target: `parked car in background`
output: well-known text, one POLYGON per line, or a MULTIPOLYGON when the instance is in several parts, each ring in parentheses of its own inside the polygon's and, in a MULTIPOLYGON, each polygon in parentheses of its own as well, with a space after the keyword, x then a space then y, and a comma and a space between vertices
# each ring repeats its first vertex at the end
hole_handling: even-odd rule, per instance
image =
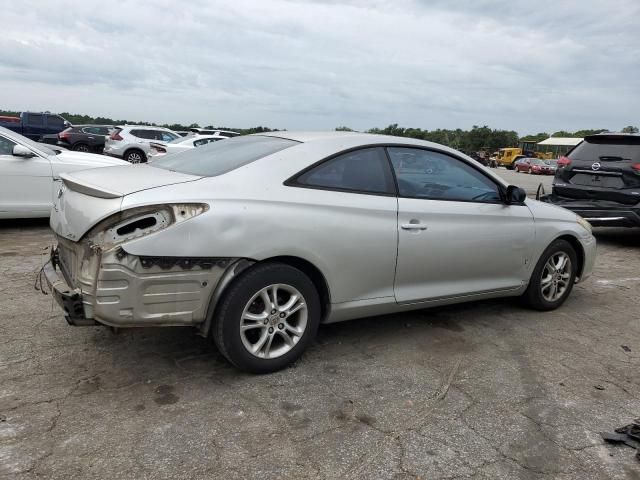
POLYGON ((151 126, 129 125, 115 127, 110 136, 106 139, 103 154, 120 158, 132 163, 142 163, 147 162, 151 141, 169 142, 181 138, 178 134, 166 128, 151 126))
POLYGON ((557 169, 552 186, 552 194, 541 197, 541 200, 558 205, 578 213, 595 226, 611 226, 640 227, 640 134, 609 133, 586 136, 584 140, 557 161, 557 169))
POLYGON ((68 127, 69 123, 64 118, 59 115, 46 112, 42 113, 30 112, 22 112, 19 117, 4 116, 0 116, 0 126, 6 128, 35 141, 44 135, 51 135, 56 134, 68 127))
POLYGON ((507 183, 491 171, 452 148, 416 139, 346 132, 281 132, 231 138, 145 164, 63 175, 66 191, 57 200, 50 223, 58 244, 43 272, 70 325, 106 325, 115 327, 194 326, 202 336, 212 336, 221 353, 240 369, 261 373, 282 369, 296 360, 312 341, 320 324, 494 297, 519 296, 534 309, 551 310, 561 306, 575 283, 588 277, 594 264, 596 244, 588 223, 569 211, 528 199, 524 190, 507 183))
POLYGON ((213 135, 227 137, 233 137, 238 136, 241 134, 238 132, 218 129, 190 128, 190 132, 194 134, 203 135, 213 135))
POLYGON ((224 137, 216 135, 189 135, 189 136, 179 138, 168 143, 155 142, 151 142, 148 156, 148 160, 151 161, 163 156, 189 150, 195 148, 217 141, 225 140, 228 137, 224 137))
POLYGON ((547 161, 536 158, 527 158, 529 157, 520 159, 515 162, 514 167, 516 172, 525 172, 531 174, 536 174, 553 175, 555 172, 555 168, 547 161))
POLYGON ((92 152, 102 154, 106 139, 115 128, 110 125, 75 125, 64 130, 57 135, 57 145, 61 146, 73 151, 92 152))
POLYGON ((54 197, 61 187, 60 174, 85 169, 107 166, 129 165, 124 161, 88 153, 64 151, 38 143, 0 126, 0 219, 49 217, 54 197))

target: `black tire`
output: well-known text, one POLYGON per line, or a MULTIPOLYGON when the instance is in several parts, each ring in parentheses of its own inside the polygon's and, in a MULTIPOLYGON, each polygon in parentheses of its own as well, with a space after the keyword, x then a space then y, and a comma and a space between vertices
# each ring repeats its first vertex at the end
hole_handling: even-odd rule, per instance
POLYGON ((522 297, 525 303, 531 308, 542 311, 547 311, 555 309, 562 305, 571 293, 575 280, 578 266, 577 255, 572 245, 568 242, 564 240, 556 240, 548 246, 541 256, 531 276, 528 288, 522 297), (568 284, 561 296, 554 301, 550 301, 543 296, 542 289, 542 277, 547 261, 553 256, 561 252, 564 253, 570 258, 571 269, 568 284))
POLYGON ((301 271, 288 265, 279 263, 265 263, 257 265, 242 273, 225 291, 216 309, 212 331, 213 340, 221 353, 236 367, 247 372, 262 374, 276 371, 285 368, 299 358, 315 337, 320 322, 321 306, 318 293, 312 281, 301 271), (241 320, 245 308, 254 295, 262 289, 274 284, 286 284, 298 290, 303 297, 307 308, 306 328, 295 345, 287 352, 278 357, 270 359, 260 358, 249 351, 244 345, 240 330, 241 320))
POLYGON ((142 151, 138 149, 131 149, 126 152, 124 156, 124 160, 134 164, 141 163, 146 163, 147 159, 146 154, 142 151))
POLYGON ((88 153, 91 151, 89 146, 87 144, 81 143, 77 143, 73 145, 72 149, 73 151, 84 152, 88 153))

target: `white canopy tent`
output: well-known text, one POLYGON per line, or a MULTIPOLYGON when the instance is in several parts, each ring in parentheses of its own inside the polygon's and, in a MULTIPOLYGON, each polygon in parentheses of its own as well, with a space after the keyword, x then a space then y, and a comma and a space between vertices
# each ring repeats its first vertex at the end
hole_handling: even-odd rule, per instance
POLYGON ((538 145, 561 146, 575 146, 581 142, 584 138, 560 137, 550 137, 545 140, 538 142, 538 145))
POLYGON ((542 141, 537 144, 540 148, 541 151, 547 152, 551 152, 556 158, 562 155, 564 155, 570 150, 584 140, 583 138, 561 137, 550 137, 542 141))

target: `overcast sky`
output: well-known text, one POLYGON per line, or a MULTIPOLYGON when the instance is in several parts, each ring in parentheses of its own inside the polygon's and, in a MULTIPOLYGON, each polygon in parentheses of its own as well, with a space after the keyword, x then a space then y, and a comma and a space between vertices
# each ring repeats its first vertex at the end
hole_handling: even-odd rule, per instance
POLYGON ((522 134, 563 129, 600 128, 618 129, 626 125, 640 125, 640 0, 437 1, 411 0, 296 1, 292 0, 143 0, 112 2, 72 1, 0 0, 0 109, 65 111, 163 123, 181 122, 243 127, 261 125, 290 129, 330 129, 343 124, 359 130, 392 123, 423 128, 469 128, 475 124, 515 130, 522 134))

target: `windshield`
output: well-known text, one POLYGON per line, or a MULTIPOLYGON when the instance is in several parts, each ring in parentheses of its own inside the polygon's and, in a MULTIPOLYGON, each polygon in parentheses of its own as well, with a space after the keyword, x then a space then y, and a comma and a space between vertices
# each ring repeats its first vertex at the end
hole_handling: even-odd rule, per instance
POLYGON ((533 165, 543 165, 546 163, 539 159, 533 159, 529 162, 533 165))
POLYGON ((237 137, 223 141, 215 142, 181 153, 168 156, 152 162, 152 166, 182 173, 200 176, 215 176, 223 174, 259 159, 280 151, 300 143, 296 141, 281 138, 265 136, 255 136, 250 136, 237 137))
POLYGON ((4 133, 9 139, 15 140, 25 145, 26 145, 42 154, 47 155, 56 155, 60 152, 49 148, 46 144, 34 142, 34 141, 28 138, 13 131, 7 129, 3 127, 0 127, 0 132, 4 133))

